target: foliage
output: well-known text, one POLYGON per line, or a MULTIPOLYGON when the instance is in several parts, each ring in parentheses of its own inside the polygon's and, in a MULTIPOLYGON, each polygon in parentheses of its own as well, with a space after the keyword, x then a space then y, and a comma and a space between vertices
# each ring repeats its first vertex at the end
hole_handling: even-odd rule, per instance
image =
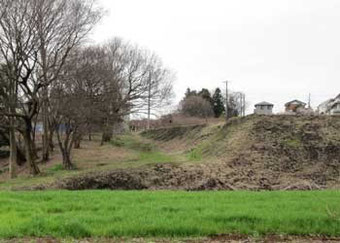
POLYGON ((223 97, 220 89, 218 88, 217 87, 213 95, 212 100, 214 115, 216 118, 220 117, 225 110, 225 108, 223 102, 223 97))
MULTIPOLYGON (((183 99, 180 103, 180 111, 184 114, 189 115, 187 116, 203 117, 205 118, 214 115, 216 118, 221 116, 223 112, 225 112, 224 100, 220 89, 216 88, 214 93, 212 97, 208 89, 204 88, 198 92, 189 88, 187 88, 185 95, 183 99)), ((240 105, 238 100, 237 93, 230 93, 228 101, 228 117, 235 117, 239 116, 239 107, 240 105)))
POLYGON ((185 95, 184 99, 185 98, 187 98, 191 96, 197 96, 197 91, 196 90, 192 90, 189 88, 187 88, 185 95))
POLYGON ((339 218, 340 206, 338 199, 340 195, 340 191, 304 191, 286 192, 282 191, 272 192, 249 192, 245 191, 225 192, 141 191, 47 191, 43 192, 0 192, 0 234, 0 238, 25 237, 41 237, 45 236, 82 238, 87 237, 113 237, 117 236, 130 237, 192 237, 234 233, 239 234, 256 235, 279 234, 340 236, 339 218))
POLYGON ((208 89, 203 88, 198 94, 198 96, 202 97, 204 99, 211 104, 213 104, 212 102, 212 98, 210 93, 208 89))

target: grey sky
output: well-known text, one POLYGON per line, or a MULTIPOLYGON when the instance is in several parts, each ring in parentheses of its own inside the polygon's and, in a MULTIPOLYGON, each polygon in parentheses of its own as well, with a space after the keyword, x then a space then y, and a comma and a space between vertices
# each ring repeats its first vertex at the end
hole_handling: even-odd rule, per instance
POLYGON ((249 103, 248 112, 252 112, 254 103, 265 100, 275 104, 275 111, 281 111, 285 102, 295 98, 306 101, 310 92, 312 96, 312 103, 314 107, 319 103, 340 93, 340 0, 194 0, 99 0, 100 4, 108 10, 108 14, 94 32, 93 39, 99 43, 115 36, 118 36, 156 52, 163 60, 165 65, 177 72, 177 80, 175 84, 176 102, 180 99, 188 86, 194 89, 224 87, 222 81, 231 80, 230 86, 233 91, 245 91, 249 103))

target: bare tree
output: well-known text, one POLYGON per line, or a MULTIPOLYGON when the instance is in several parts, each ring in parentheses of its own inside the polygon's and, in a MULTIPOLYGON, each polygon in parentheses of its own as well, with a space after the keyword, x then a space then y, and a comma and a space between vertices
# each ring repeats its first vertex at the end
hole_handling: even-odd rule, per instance
POLYGON ((74 168, 71 158, 72 147, 78 147, 83 136, 91 126, 99 124, 105 116, 102 112, 104 104, 103 99, 104 90, 103 85, 104 80, 110 78, 107 65, 105 53, 101 47, 97 46, 75 49, 67 59, 62 72, 56 82, 51 83, 50 106, 50 120, 54 124, 53 127, 57 136, 59 147, 63 157, 63 165, 65 169, 70 169, 74 168))
POLYGON ((134 109, 133 111, 140 114, 145 113, 147 114, 148 122, 147 127, 150 128, 150 123, 151 115, 156 116, 159 111, 170 104, 173 96, 173 82, 175 78, 174 74, 169 70, 164 67, 160 59, 154 54, 149 57, 149 75, 147 85, 147 92, 142 96, 140 100, 135 102, 134 109))
POLYGON ((113 127, 123 121, 125 117, 134 112, 144 112, 143 108, 152 97, 152 102, 161 102, 166 99, 172 90, 172 84, 168 78, 169 72, 163 67, 158 59, 148 56, 147 52, 118 39, 114 39, 102 46, 90 46, 73 50, 66 60, 64 67, 56 82, 51 84, 50 97, 50 117, 53 122, 62 154, 65 168, 72 168, 70 156, 72 145, 78 147, 83 136, 87 132, 93 127, 100 127, 102 132, 102 144, 110 140, 113 134, 113 127))
POLYGON ((181 101, 180 106, 180 112, 185 115, 196 117, 208 118, 209 117, 213 116, 213 112, 212 107, 210 102, 200 96, 193 95, 188 97, 181 101))
POLYGON ((84 104, 82 94, 77 92, 78 91, 74 84, 68 80, 63 80, 58 82, 58 84, 54 84, 53 93, 50 98, 50 102, 53 107, 53 118, 55 126, 54 127, 57 137, 58 143, 62 156, 62 161, 64 169, 73 169, 74 165, 71 160, 71 151, 78 133, 81 128, 81 126, 85 123, 82 114, 84 107, 79 107, 84 104))
POLYGON ((42 85, 41 96, 43 123, 44 128, 43 145, 43 152, 42 159, 46 162, 49 158, 49 149, 51 142, 51 137, 53 133, 49 128, 48 91, 48 86, 57 79, 62 69, 71 50, 80 44, 98 21, 100 20, 101 15, 99 9, 95 8, 95 0, 35 0, 36 4, 36 13, 35 24, 39 42, 37 69, 37 78, 42 85))
MULTIPOLYGON (((30 166, 31 174, 38 174, 40 171, 34 160, 33 153, 32 139, 31 135, 32 131, 32 119, 37 113, 38 99, 37 92, 40 87, 34 82, 32 74, 34 70, 37 60, 37 36, 34 27, 34 19, 36 12, 30 1, 18 0, 19 1, 0 0, 1 7, 0 12, 0 61, 5 64, 7 72, 6 76, 11 87, 16 89, 13 95, 18 95, 15 98, 17 104, 12 104, 12 109, 8 112, 1 113, 11 119, 14 117, 22 120, 24 125, 18 129, 23 135, 25 143, 26 159, 30 166)), ((15 148, 14 144, 11 148, 15 148)))
POLYGON ((230 92, 228 102, 228 117, 233 117, 242 116, 243 114, 243 110, 245 109, 244 98, 243 99, 244 95, 242 92, 230 92))
POLYGON ((14 117, 23 121, 24 126, 16 128, 23 134, 25 144, 26 158, 30 165, 32 174, 38 174, 40 171, 35 162, 35 145, 32 138, 33 129, 32 128, 32 120, 37 117, 39 104, 41 104, 45 127, 44 146, 44 159, 48 159, 48 141, 50 141, 48 131, 48 86, 57 79, 60 73, 70 51, 81 42, 100 18, 100 14, 94 7, 94 1, 80 0, 19 0, 15 1, 7 0, 0 0, 0 61, 6 65, 12 67, 8 73, 9 81, 17 90, 17 107, 10 112, 1 113, 9 118, 14 117))
POLYGON ((108 116, 104 124, 103 141, 107 141, 111 138, 112 128, 112 122, 121 122, 127 116, 132 113, 147 114, 151 115, 151 110, 155 110, 162 107, 169 102, 172 95, 172 82, 174 77, 170 71, 163 67, 162 63, 158 57, 147 50, 145 50, 116 38, 110 41, 105 47, 111 69, 111 78, 106 80, 105 89, 109 91, 109 101, 105 101, 108 116))
MULTIPOLYGON (((11 67, 9 66, 2 65, 0 69, 0 100, 1 108, 2 112, 15 113, 16 105, 17 94, 17 90, 16 83, 11 80, 9 76, 11 73, 11 67)), ((15 116, 9 116, 6 120, 6 117, 2 116, 1 123, 2 128, 5 128, 5 131, 8 131, 8 139, 10 148, 9 169, 10 178, 16 178, 17 151, 17 147, 15 133, 15 120, 16 122, 15 116)), ((3 132, 1 137, 5 137, 6 132, 3 132)))

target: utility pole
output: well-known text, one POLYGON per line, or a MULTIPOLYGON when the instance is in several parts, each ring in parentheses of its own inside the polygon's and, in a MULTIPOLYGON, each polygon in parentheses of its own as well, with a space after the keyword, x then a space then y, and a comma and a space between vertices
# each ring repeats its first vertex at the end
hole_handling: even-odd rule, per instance
POLYGON ((311 93, 309 93, 308 102, 308 107, 310 110, 311 106, 311 93))
POLYGON ((237 95, 237 105, 238 109, 237 107, 239 114, 238 112, 238 116, 242 117, 243 115, 243 107, 244 109, 243 100, 243 94, 242 92, 238 92, 237 95))
POLYGON ((228 81, 225 81, 226 87, 226 102, 225 115, 225 119, 228 120, 228 81))
POLYGON ((243 106, 244 108, 243 101, 243 94, 241 91, 239 94, 239 99, 240 111, 239 116, 241 116, 242 118, 243 114, 243 106))
POLYGON ((243 105, 243 116, 245 116, 246 100, 245 95, 245 93, 243 93, 243 103, 242 101, 243 105))
POLYGON ((237 115, 242 116, 243 116, 243 93, 241 92, 240 91, 237 98, 237 102, 239 107, 238 109, 240 113, 237 115))

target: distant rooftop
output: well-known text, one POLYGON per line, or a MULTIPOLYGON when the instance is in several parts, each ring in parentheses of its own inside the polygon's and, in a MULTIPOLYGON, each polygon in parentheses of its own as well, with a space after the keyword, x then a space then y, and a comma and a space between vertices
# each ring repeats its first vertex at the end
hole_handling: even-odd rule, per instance
POLYGON ((295 103, 303 105, 305 105, 307 104, 299 100, 294 99, 296 100, 293 100, 289 102, 286 103, 285 106, 289 106, 290 104, 295 103))
POLYGON ((262 102, 255 104, 255 108, 257 106, 274 106, 274 104, 264 101, 262 102))

